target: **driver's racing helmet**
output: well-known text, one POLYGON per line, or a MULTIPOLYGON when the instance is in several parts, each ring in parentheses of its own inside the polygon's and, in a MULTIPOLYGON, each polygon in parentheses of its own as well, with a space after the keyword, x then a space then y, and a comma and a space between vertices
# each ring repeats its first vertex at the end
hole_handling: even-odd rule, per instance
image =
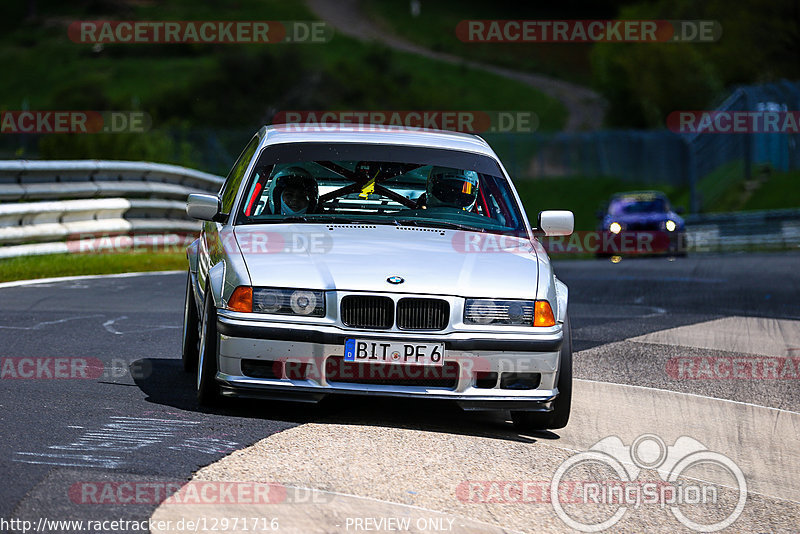
POLYGON ((300 167, 288 167, 277 172, 273 178, 269 187, 268 203, 272 214, 295 215, 301 215, 314 212, 318 199, 318 186, 316 181, 307 170, 300 167))
POLYGON ((427 181, 426 202, 426 207, 438 207, 442 206, 459 208, 468 211, 476 204, 479 182, 478 174, 474 171, 434 166, 431 170, 427 181))

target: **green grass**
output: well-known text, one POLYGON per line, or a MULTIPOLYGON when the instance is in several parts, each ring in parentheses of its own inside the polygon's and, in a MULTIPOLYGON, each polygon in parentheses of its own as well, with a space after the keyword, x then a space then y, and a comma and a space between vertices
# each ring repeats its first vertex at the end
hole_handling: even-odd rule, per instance
POLYGON ((107 254, 61 254, 17 257, 0 260, 0 282, 18 280, 93 274, 110 274, 130 272, 171 270, 184 270, 188 267, 184 252, 173 253, 129 253, 107 254))
POLYGON ((758 210, 790 208, 800 209, 800 171, 791 171, 793 172, 776 173, 772 173, 744 204, 740 209, 747 210, 758 210))
POLYGON ((565 177, 561 178, 526 180, 516 180, 515 184, 530 220, 534 225, 540 211, 551 209, 560 209, 571 210, 575 215, 575 230, 580 231, 595 230, 598 222, 597 213, 614 193, 638 190, 661 190, 671 199, 679 198, 684 190, 667 186, 655 186, 651 184, 637 184, 610 177, 565 177))
POLYGON ((365 0, 361 2, 362 9, 388 31, 433 50, 446 52, 470 59, 520 70, 550 75, 584 84, 591 84, 591 67, 589 57, 591 45, 585 44, 550 43, 464 43, 456 36, 456 27, 461 20, 520 19, 584 19, 589 18, 587 9, 598 11, 597 16, 613 18, 615 14, 613 9, 584 6, 574 9, 565 4, 523 3, 514 4, 468 0, 443 0, 435 2, 423 2, 420 16, 412 17, 408 1, 365 0))
MULTIPOLYGON (((780 172, 764 169, 753 168, 751 179, 760 183, 751 195, 746 195, 746 182, 744 176, 744 165, 740 159, 721 166, 699 180, 697 186, 702 212, 730 212, 734 211, 800 208, 800 171, 780 172)), ((689 191, 687 187, 673 200, 680 205, 689 206, 689 191)))
MULTIPOLYGON (((561 103, 526 85, 491 74, 391 50, 373 43, 363 43, 338 33, 326 44, 215 45, 107 44, 96 49, 91 44, 70 42, 66 32, 70 21, 106 19, 139 20, 309 20, 315 19, 303 4, 273 0, 238 0, 233 8, 181 0, 168 3, 111 3, 80 1, 73 4, 45 0, 38 3, 39 17, 35 22, 23 21, 18 5, 0 25, 0 62, 12 75, 0 79, 0 110, 30 109, 35 110, 141 110, 152 114, 154 132, 138 136, 159 147, 143 153, 173 153, 158 160, 193 165, 214 172, 225 172, 208 167, 206 133, 191 141, 191 149, 165 144, 163 132, 186 131, 190 132, 241 131, 242 144, 260 126, 270 121, 276 112, 290 110, 507 110, 532 111, 540 117, 540 130, 558 131, 565 123, 567 112, 561 103), (179 157, 179 150, 192 153, 194 158, 179 157)), ((125 159, 126 154, 99 135, 79 144, 63 136, 50 135, 45 155, 72 158, 88 157, 125 159), (86 144, 98 145, 91 152, 86 144)), ((16 137, 3 140, 2 152, 35 158, 37 147, 29 142, 23 155, 15 144, 25 141, 16 137)), ((235 157, 241 147, 224 147, 235 157)), ((133 160, 142 150, 127 155, 133 160)))
POLYGON ((318 69, 328 72, 344 89, 339 91, 338 101, 330 101, 330 109, 353 109, 354 104, 363 109, 417 110, 498 110, 533 111, 539 116, 541 130, 554 131, 561 129, 565 123, 567 112, 562 103, 539 92, 522 83, 462 66, 425 59, 413 54, 394 51, 377 45, 368 45, 337 35, 330 44, 320 47, 312 62, 318 69), (375 75, 368 79, 363 76, 365 71, 375 75))
MULTIPOLYGON (((680 207, 688 214, 690 188, 627 182, 613 177, 565 177, 542 179, 516 179, 515 183, 530 220, 534 225, 539 212, 548 209, 568 209, 575 213, 575 229, 579 231, 595 230, 598 220, 596 214, 614 193, 638 190, 658 190, 664 192, 672 202, 673 208, 680 207)), ((746 201, 742 202, 743 184, 741 162, 724 166, 699 181, 698 190, 704 200, 703 212, 721 212, 747 210, 800 209, 800 171, 770 173, 760 187, 746 201)))
MULTIPOLYGON (((705 176, 700 178, 697 183, 697 192, 699 197, 702 212, 713 211, 733 211, 740 209, 739 205, 743 189, 743 164, 741 159, 724 164, 705 176)), ((689 193, 688 189, 675 201, 689 206, 689 193)))

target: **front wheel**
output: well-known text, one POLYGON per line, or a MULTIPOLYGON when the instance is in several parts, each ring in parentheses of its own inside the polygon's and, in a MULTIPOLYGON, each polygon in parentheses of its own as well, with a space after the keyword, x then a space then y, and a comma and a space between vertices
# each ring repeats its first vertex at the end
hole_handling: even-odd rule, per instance
POLYGON ((550 412, 536 412, 512 411, 511 415, 514 426, 521 431, 556 429, 564 428, 567 424, 569 419, 571 408, 572 378, 572 341, 569 317, 567 317, 563 326, 563 341, 560 353, 560 363, 557 381, 557 386, 559 394, 554 403, 554 409, 550 412))
POLYGON ((199 353, 200 323, 192 285, 191 272, 189 272, 187 278, 184 311, 182 347, 182 361, 184 370, 188 372, 194 371, 197 365, 199 353))
POLYGON ((213 295, 207 290, 201 332, 199 354, 199 359, 197 367, 197 398, 200 405, 209 406, 216 404, 219 399, 219 387, 216 380, 216 376, 218 368, 218 346, 219 338, 216 327, 217 319, 216 308, 213 301, 213 295))

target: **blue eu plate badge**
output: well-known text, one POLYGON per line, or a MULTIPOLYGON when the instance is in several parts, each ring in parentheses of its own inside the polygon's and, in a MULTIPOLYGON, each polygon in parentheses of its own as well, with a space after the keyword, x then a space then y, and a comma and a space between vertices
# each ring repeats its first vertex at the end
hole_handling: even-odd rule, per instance
POLYGON ((345 348, 344 361, 351 361, 349 362, 355 361, 355 339, 346 339, 345 348))

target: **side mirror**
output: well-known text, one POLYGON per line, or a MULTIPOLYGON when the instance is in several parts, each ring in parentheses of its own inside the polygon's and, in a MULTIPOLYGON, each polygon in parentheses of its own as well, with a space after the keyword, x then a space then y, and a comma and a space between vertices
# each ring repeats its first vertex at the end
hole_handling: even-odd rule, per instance
POLYGON ((186 210, 188 216, 195 219, 209 221, 213 221, 220 212, 221 206, 219 197, 215 195, 203 194, 190 194, 187 199, 186 210))
POLYGON ((606 214, 606 210, 597 210, 595 213, 597 219, 602 219, 604 218, 606 214))
POLYGON ((567 236, 572 234, 574 229, 574 215, 571 211, 563 210, 547 210, 539 213, 538 222, 538 227, 547 236, 567 236))

